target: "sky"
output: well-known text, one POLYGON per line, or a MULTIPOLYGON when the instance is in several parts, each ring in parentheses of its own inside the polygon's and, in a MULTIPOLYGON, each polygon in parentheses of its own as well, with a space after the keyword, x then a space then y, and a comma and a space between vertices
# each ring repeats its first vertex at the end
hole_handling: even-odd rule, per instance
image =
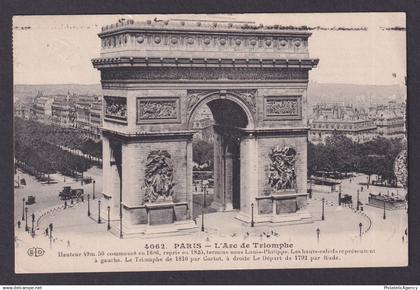
POLYGON ((100 40, 97 34, 103 26, 117 22, 121 18, 132 19, 136 21, 151 19, 187 19, 252 21, 258 24, 270 25, 274 24, 300 26, 305 25, 313 27, 318 26, 329 28, 338 27, 366 27, 368 31, 327 31, 313 30, 309 42, 310 57, 320 59, 319 66, 310 72, 310 81, 322 83, 335 83, 387 85, 403 84, 406 73, 406 31, 383 30, 384 27, 406 27, 404 13, 309 13, 305 14, 254 14, 174 15, 83 15, 61 16, 13 16, 13 36, 14 84, 99 84, 101 74, 91 65, 91 59, 100 56, 100 40))

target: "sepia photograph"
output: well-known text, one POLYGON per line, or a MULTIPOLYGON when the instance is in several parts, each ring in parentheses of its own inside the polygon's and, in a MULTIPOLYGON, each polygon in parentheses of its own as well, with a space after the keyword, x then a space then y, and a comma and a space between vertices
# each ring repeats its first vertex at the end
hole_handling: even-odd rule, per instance
POLYGON ((406 14, 386 12, 380 13, 153 14, 67 15, 13 16, 14 196, 15 273, 156 271, 381 267, 407 267, 409 262, 408 201, 406 14))

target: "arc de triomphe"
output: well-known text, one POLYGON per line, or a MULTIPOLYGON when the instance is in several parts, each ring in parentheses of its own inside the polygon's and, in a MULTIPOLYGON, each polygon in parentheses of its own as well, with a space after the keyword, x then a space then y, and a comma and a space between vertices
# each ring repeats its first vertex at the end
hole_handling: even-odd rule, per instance
POLYGON ((180 231, 194 228, 192 196, 192 119, 201 106, 209 106, 215 120, 214 133, 214 207, 221 211, 237 210, 239 219, 249 224, 252 217, 255 222, 294 222, 309 219, 310 215, 304 209, 307 197, 307 120, 306 115, 308 72, 318 64, 318 60, 309 58, 308 41, 310 33, 298 30, 283 30, 275 26, 256 26, 248 23, 195 21, 155 21, 135 22, 131 20, 122 20, 116 24, 105 26, 99 34, 102 46, 100 57, 92 60, 94 67, 100 70, 103 93, 103 191, 106 205, 111 206, 111 218, 116 221, 122 219, 123 233, 154 233, 180 231))

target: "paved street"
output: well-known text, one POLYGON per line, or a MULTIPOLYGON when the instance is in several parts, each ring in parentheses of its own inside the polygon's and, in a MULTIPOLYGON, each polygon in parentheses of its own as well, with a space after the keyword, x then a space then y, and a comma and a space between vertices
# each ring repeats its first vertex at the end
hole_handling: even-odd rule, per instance
MULTIPOLYGON (((383 210, 365 205, 363 212, 343 206, 338 206, 338 193, 314 192, 306 209, 313 217, 311 223, 289 225, 259 224, 253 228, 236 219, 237 212, 218 213, 208 209, 205 216, 205 232, 197 231, 194 235, 198 238, 204 236, 212 238, 217 236, 244 239, 250 237, 268 240, 280 238, 292 241, 302 240, 306 241, 311 240, 316 244, 317 238, 316 229, 320 230, 320 244, 334 242, 351 244, 358 243, 362 240, 365 244, 376 243, 380 241, 390 242, 394 245, 406 247, 402 241, 407 224, 407 215, 405 210, 386 211, 386 220, 383 219, 383 210), (321 221, 322 198, 325 198, 325 220, 321 221), (362 239, 360 239, 360 232, 359 223, 362 223, 362 239)), ((16 222, 22 215, 22 197, 32 194, 36 196, 36 204, 29 206, 28 215, 35 211, 37 218, 42 214, 35 239, 43 239, 49 243, 43 232, 49 223, 53 223, 55 240, 53 242, 74 247, 90 244, 118 241, 118 237, 106 230, 106 217, 102 217, 102 224, 97 224, 97 202, 91 202, 92 217, 87 217, 87 202, 79 202, 72 205, 68 202, 69 207, 63 210, 63 201, 59 200, 58 193, 64 184, 80 188, 80 184, 67 177, 65 184, 63 176, 56 175, 52 176, 59 183, 50 185, 42 185, 25 174, 19 173, 20 178, 26 178, 27 186, 16 189, 15 198, 15 216, 16 222)), ((342 192, 353 195, 353 200, 356 201, 356 189, 360 187, 359 183, 366 180, 366 176, 356 176, 350 183, 349 179, 342 181, 342 192)), ((386 191, 383 187, 370 186, 369 192, 364 185, 364 189, 360 194, 360 199, 363 203, 367 203, 368 192, 376 193, 386 191)), ((96 191, 101 192, 101 171, 94 167, 85 176, 92 176, 96 181, 96 191)), ((24 231, 24 221, 20 229, 17 229, 18 242, 29 241, 33 239, 24 231)), ((92 193, 92 184, 84 185, 85 193, 92 193)), ((201 215, 197 215, 197 226, 201 228, 201 215)), ((195 207, 194 210, 201 212, 201 208, 195 207)), ((399 194, 402 189, 398 189, 399 194)))
MULTIPOLYGON (((93 183, 83 185, 72 178, 63 176, 60 174, 51 174, 50 176, 56 184, 42 184, 29 174, 22 173, 19 169, 15 175, 15 180, 24 178, 26 182, 26 186, 21 185, 20 187, 14 189, 14 203, 15 207, 14 216, 15 224, 22 216, 23 207, 22 198, 27 199, 29 195, 33 195, 35 197, 36 203, 28 206, 28 215, 30 215, 34 212, 42 211, 43 209, 64 204, 64 201, 60 200, 58 195, 64 187, 62 186, 70 186, 73 188, 83 188, 86 195, 87 194, 92 194, 93 190, 93 183)), ((93 167, 83 174, 85 177, 90 176, 95 180, 95 191, 98 193, 102 191, 102 170, 96 167, 93 167)))

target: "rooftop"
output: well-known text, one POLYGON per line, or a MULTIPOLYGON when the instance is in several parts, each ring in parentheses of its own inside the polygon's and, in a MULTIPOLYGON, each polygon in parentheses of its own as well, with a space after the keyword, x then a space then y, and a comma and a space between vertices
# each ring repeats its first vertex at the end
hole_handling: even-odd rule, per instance
POLYGON ((199 31, 205 31, 224 32, 228 31, 235 32, 247 32, 270 33, 289 33, 310 36, 311 34, 306 26, 293 26, 271 25, 256 24, 255 22, 234 21, 206 20, 171 19, 167 19, 163 20, 155 18, 153 20, 141 21, 135 21, 132 19, 120 19, 117 23, 104 26, 99 34, 99 36, 123 29, 137 29, 158 30, 199 31))

